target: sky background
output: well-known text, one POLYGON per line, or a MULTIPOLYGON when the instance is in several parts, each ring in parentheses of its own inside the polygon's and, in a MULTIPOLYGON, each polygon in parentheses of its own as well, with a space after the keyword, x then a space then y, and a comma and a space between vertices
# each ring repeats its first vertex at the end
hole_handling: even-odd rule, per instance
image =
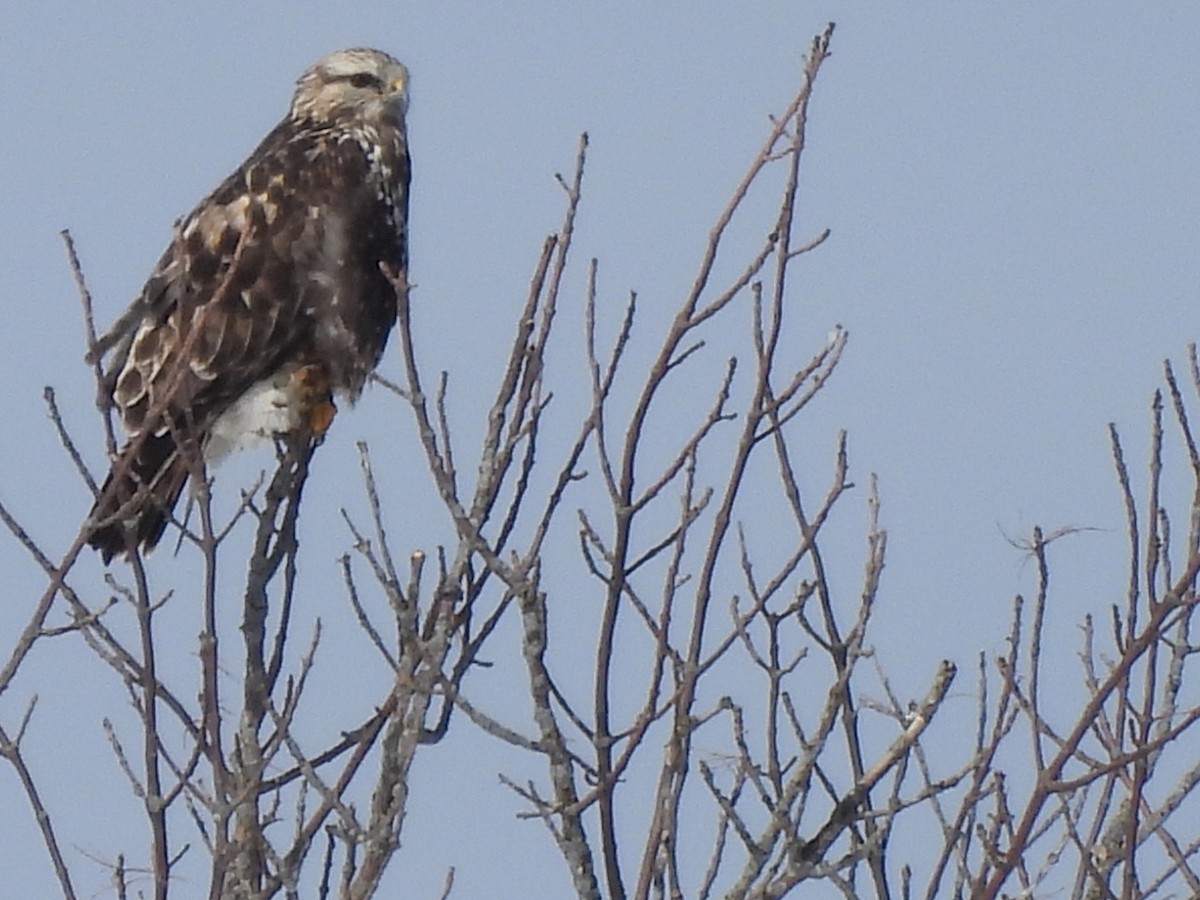
MULTIPOLYGON (((573 273, 567 283, 578 302, 586 258, 599 257, 602 288, 614 304, 637 289, 653 337, 690 285, 709 227, 796 86, 809 39, 830 20, 839 26, 812 105, 798 220, 801 234, 831 228, 832 238, 795 269, 792 310, 804 360, 836 323, 848 328, 851 342, 836 376, 802 427, 812 493, 823 491, 838 428, 848 429, 853 479, 877 472, 890 544, 875 644, 904 695, 919 694, 941 656, 968 664, 980 650, 1000 650, 1013 595, 1030 589, 1033 570, 1016 546, 1035 524, 1095 528, 1055 547, 1056 621, 1071 648, 1074 622, 1124 596, 1124 514, 1108 449, 1107 422, 1121 427, 1136 481, 1143 484, 1149 402, 1167 356, 1179 363, 1197 334, 1200 228, 1200 6, 1192 4, 1043 3, 446 3, 70 4, 51 1, 5 12, 0 27, 0 290, 5 312, 0 337, 0 497, 53 556, 68 545, 90 503, 45 414, 41 389, 51 384, 92 466, 104 463, 79 310, 58 231, 72 230, 104 324, 135 295, 169 238, 171 225, 238 164, 285 111, 294 78, 319 55, 350 45, 380 46, 412 69, 410 130, 414 160, 412 252, 419 339, 431 371, 446 367, 457 384, 492 384, 543 237, 558 226, 563 198, 552 174, 571 170, 580 131, 592 137, 573 273)), ((120 849, 93 786, 120 780, 101 740, 100 716, 121 713, 122 694, 83 650, 44 649, 0 703, 0 720, 12 729, 33 692, 43 699, 29 738, 50 773, 57 763, 85 774, 46 788, 85 895, 105 890, 106 874, 80 855, 120 849), (82 736, 64 741, 64 720, 82 736)), ((412 819, 436 823, 409 835, 407 897, 435 896, 460 841, 514 861, 473 883, 464 868, 461 897, 517 891, 531 864, 547 871, 547 897, 567 888, 548 839, 512 817, 518 802, 495 781, 500 761, 438 778, 434 753, 412 819), (474 835, 436 825, 454 786, 483 805, 474 835)), ((310 499, 318 510, 357 488, 353 441, 416 441, 378 390, 338 421, 310 499)), ((1 896, 50 896, 55 882, 10 768, 0 769, 1 896)), ((0 535, 0 566, 5 574, 0 658, 44 584, 22 548, 0 535)), ((387 474, 413 512, 393 515, 396 547, 429 547, 422 525, 432 497, 420 463, 387 474)), ((836 525, 853 555, 865 541, 865 491, 857 492, 836 525)), ((1070 691, 1079 681, 1073 655, 1064 651, 1061 674, 1070 691)), ((343 615, 345 602, 332 591, 319 615, 343 615)), ((382 372, 399 376, 399 354, 392 348, 382 372)), ((471 421, 470 394, 457 414, 471 421)))

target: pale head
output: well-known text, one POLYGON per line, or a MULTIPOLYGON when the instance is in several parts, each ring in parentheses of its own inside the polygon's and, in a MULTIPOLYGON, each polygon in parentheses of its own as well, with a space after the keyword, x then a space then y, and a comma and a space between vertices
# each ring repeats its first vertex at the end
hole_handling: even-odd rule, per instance
POLYGON ((370 121, 391 118, 402 120, 407 107, 408 72, 405 66, 389 55, 375 49, 355 48, 335 52, 320 59, 300 76, 290 110, 291 118, 324 121, 347 115, 370 121))

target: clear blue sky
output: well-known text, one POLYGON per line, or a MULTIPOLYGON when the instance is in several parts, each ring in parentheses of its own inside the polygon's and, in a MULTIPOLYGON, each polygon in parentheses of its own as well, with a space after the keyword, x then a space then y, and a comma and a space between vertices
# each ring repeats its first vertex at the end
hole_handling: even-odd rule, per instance
MULTIPOLYGON (((709 226, 761 141, 768 118, 791 98, 809 38, 831 19, 839 25, 812 109, 800 226, 833 229, 829 243, 802 263, 794 292, 807 352, 837 322, 852 336, 840 371, 806 425, 813 461, 828 469, 836 428, 848 428, 855 480, 877 471, 891 543, 876 645, 904 691, 918 691, 942 655, 967 663, 979 649, 999 648, 1012 594, 1028 589, 1032 572, 1006 538, 1023 538, 1034 524, 1096 526, 1060 549, 1062 627, 1122 594, 1123 514, 1108 453, 1106 422, 1119 423, 1141 481, 1148 405, 1164 356, 1178 359, 1198 333, 1200 278, 1200 6, 1190 4, 1040 3, 784 3, 347 3, 69 4, 50 1, 7 12, 0 30, 0 293, 4 306, 0 496, 53 553, 67 545, 89 501, 57 443, 39 398, 52 383, 94 466, 103 462, 76 298, 57 232, 73 230, 104 323, 133 297, 170 236, 171 224, 233 168, 285 111, 294 77, 319 55, 344 46, 375 45, 404 59, 413 72, 410 126, 415 160, 412 251, 423 352, 462 383, 494 373, 542 237, 557 225, 562 197, 551 175, 571 167, 580 130, 593 139, 576 261, 597 255, 611 297, 636 288, 649 312, 671 310, 689 283, 709 226)), ((121 692, 79 685, 106 675, 78 649, 42 655, 0 703, 0 720, 12 728, 31 692, 44 698, 31 738, 48 756, 87 745, 96 755, 69 763, 96 776, 49 787, 66 844, 103 855, 120 848, 86 812, 88 790, 124 789, 100 738, 100 713, 123 714, 121 692), (81 737, 46 734, 71 714, 81 737)), ((415 896, 434 896, 455 853, 445 834, 419 830, 464 782, 489 812, 479 820, 481 852, 515 861, 491 886, 521 883, 523 865, 558 865, 538 825, 512 822, 515 799, 496 783, 500 757, 448 780, 429 775, 414 810, 415 896)), ((0 770, 1 896, 42 896, 52 891, 50 869, 8 768, 0 770)), ((413 440, 378 391, 340 420, 313 497, 332 511, 354 479, 353 440, 413 440)), ((21 549, 0 535, 5 584, 0 657, 43 583, 21 549)), ((429 488, 413 486, 412 519, 396 513, 397 546, 426 546, 420 510, 429 488)), ((861 493, 839 532, 859 552, 866 516, 861 493)), ((84 894, 103 890, 106 876, 71 850, 84 894)), ((463 881, 462 896, 477 896, 488 882, 463 881)), ((333 592, 323 616, 345 614, 333 592)), ((394 351, 383 371, 399 373, 394 351)))

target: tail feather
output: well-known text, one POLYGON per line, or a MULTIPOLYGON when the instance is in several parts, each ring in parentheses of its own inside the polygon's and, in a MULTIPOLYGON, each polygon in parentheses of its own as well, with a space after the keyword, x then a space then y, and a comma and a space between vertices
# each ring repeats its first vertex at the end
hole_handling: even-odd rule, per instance
POLYGON ((106 564, 116 555, 137 547, 152 550, 161 538, 187 478, 188 470, 185 458, 178 452, 173 434, 168 431, 160 435, 148 435, 126 445, 109 473, 100 496, 92 508, 90 520, 98 525, 88 539, 88 543, 98 551, 106 564))

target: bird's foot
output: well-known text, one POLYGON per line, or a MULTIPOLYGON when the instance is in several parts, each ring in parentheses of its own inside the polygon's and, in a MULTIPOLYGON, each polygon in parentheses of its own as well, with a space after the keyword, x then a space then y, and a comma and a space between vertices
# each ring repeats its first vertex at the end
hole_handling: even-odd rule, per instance
POLYGON ((319 439, 323 437, 330 427, 336 415, 337 409, 332 396, 327 372, 323 366, 312 364, 298 368, 292 377, 292 393, 297 399, 300 412, 297 432, 306 433, 319 439))

